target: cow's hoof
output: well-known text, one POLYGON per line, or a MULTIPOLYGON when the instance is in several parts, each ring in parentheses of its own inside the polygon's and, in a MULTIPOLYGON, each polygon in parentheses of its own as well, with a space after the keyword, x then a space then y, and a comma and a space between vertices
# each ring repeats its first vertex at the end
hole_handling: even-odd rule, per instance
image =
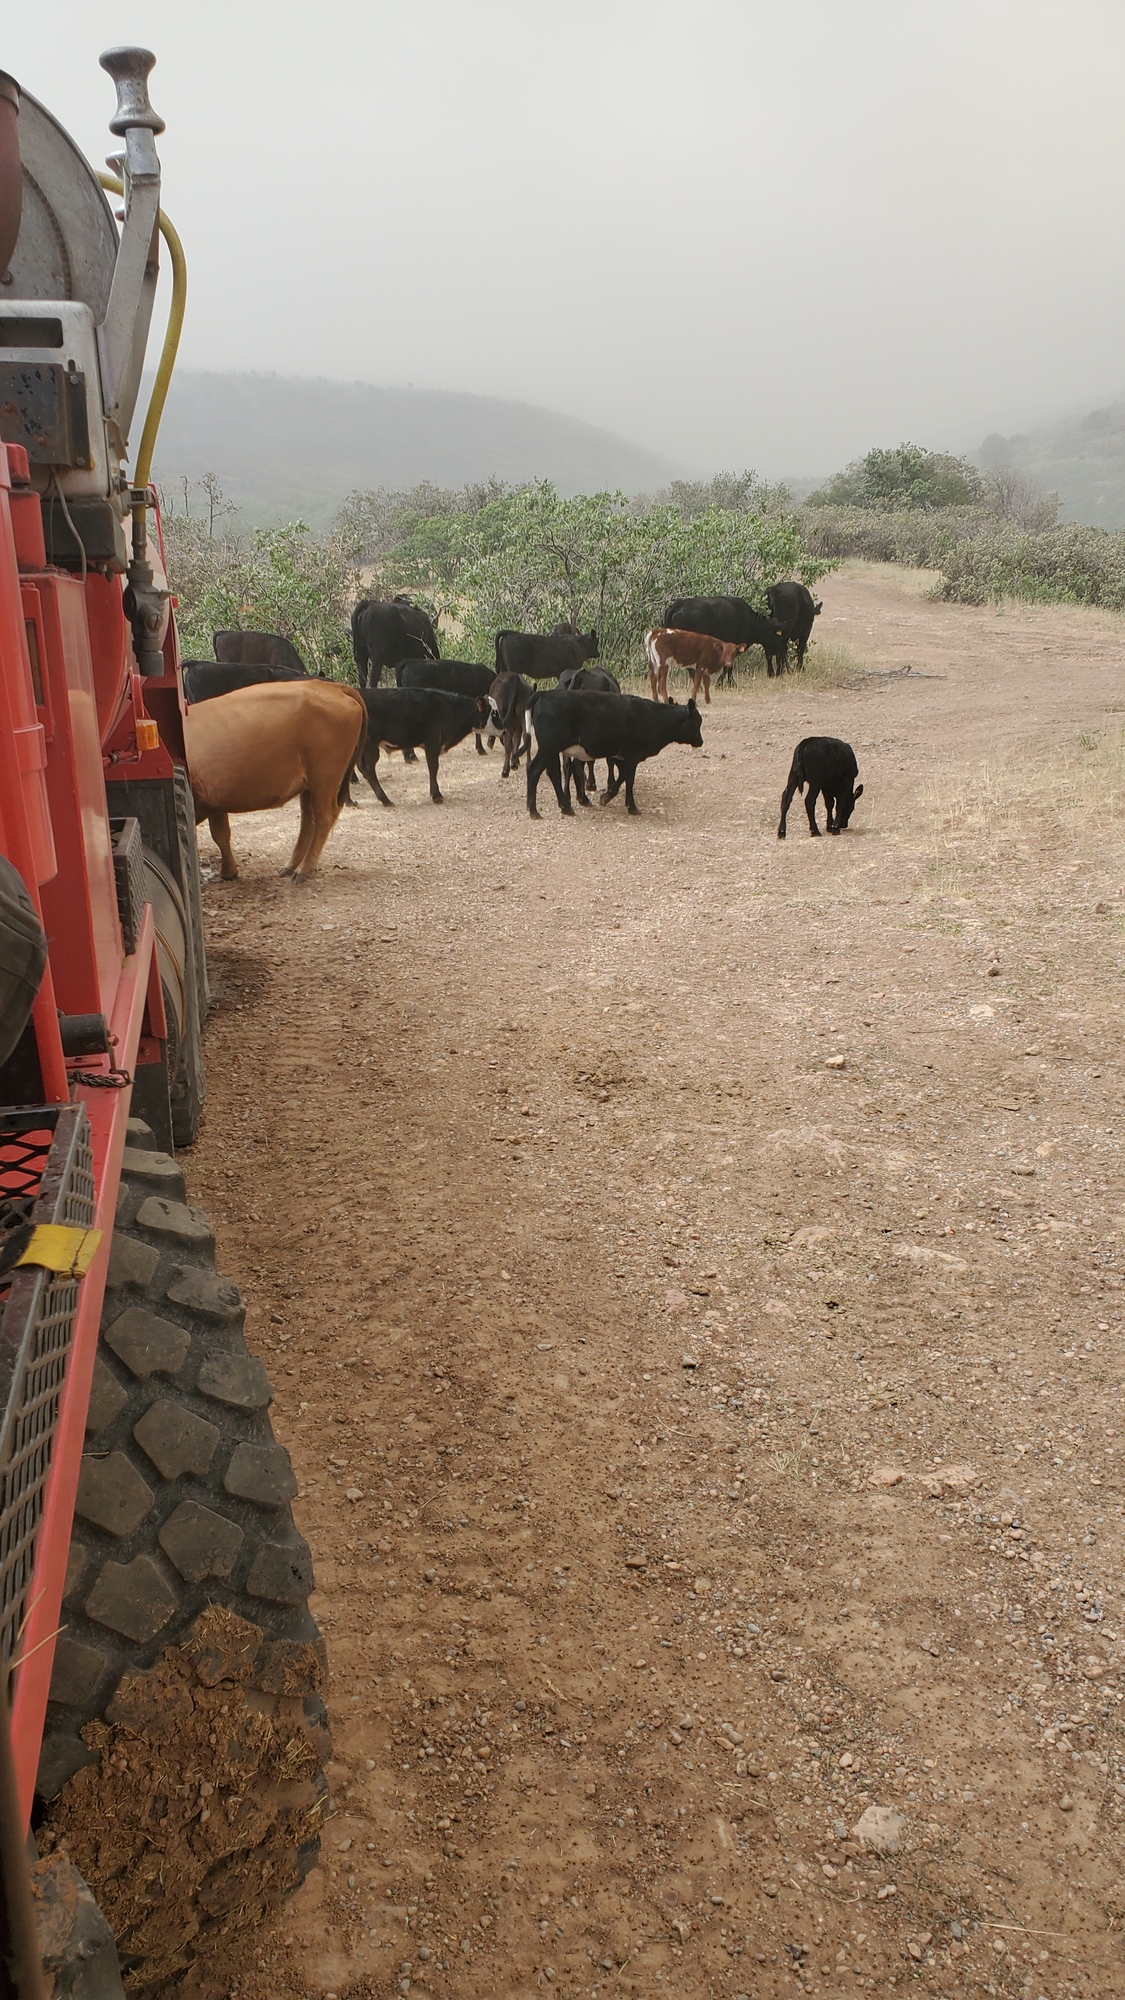
POLYGON ((295 887, 303 886, 307 884, 309 878, 299 871, 294 871, 291 877, 292 882, 295 887))
POLYGON ((821 837, 820 829, 815 827, 810 829, 810 837, 821 837))
POLYGON ((229 871, 220 870, 220 880, 225 881, 234 881, 239 879, 238 873, 237 869, 229 871))
MULTIPOLYGON (((284 878, 292 876, 294 872, 290 866, 283 866, 278 872, 280 877, 284 878)), ((223 878, 226 879, 234 879, 232 878, 223 878)))
POLYGON ((565 803, 561 808, 563 815, 572 817, 575 816, 573 806, 569 803, 565 803))
POLYGON ((431 793, 431 801, 436 805, 444 804, 444 799, 440 792, 431 793))
POLYGON ((786 831, 783 827, 778 829, 777 837, 779 841, 784 841, 786 838, 786 831))
POLYGON ((533 820, 539 821, 542 817, 536 808, 529 808, 529 817, 533 820))
POLYGON ((627 813, 632 816, 640 816, 640 809, 634 804, 627 804, 627 813))

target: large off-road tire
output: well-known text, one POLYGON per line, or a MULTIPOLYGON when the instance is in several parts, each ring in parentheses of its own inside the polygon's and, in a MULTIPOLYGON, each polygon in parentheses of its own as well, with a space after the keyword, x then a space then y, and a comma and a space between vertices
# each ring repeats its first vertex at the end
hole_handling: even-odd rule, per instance
POLYGON ((327 1805, 323 1645, 306 1603, 313 1584, 309 1551, 291 1519, 295 1484, 287 1454, 271 1435, 267 1373, 244 1344, 242 1303, 234 1285, 216 1275, 212 1231, 201 1211, 186 1205, 179 1167, 134 1119, 125 1156, 64 1604, 39 1774, 43 1811, 39 1851, 66 1849, 112 1926, 130 1994, 226 1992, 220 1956, 234 1932, 254 1923, 298 1884, 315 1858, 327 1805))

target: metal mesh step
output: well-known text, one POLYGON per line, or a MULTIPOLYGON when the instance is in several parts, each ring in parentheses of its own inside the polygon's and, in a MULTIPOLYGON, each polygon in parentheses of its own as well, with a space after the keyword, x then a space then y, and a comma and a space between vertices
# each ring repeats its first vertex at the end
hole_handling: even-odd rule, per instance
MULTIPOLYGON (((9 1668, 25 1619, 60 1399, 79 1296, 80 1280, 34 1267, 11 1269, 0 1280, 0 1670, 9 1668)), ((95 1191, 88 1119, 83 1104, 0 1111, 0 1248, 13 1232, 50 1222, 89 1229, 95 1215, 95 1191)))

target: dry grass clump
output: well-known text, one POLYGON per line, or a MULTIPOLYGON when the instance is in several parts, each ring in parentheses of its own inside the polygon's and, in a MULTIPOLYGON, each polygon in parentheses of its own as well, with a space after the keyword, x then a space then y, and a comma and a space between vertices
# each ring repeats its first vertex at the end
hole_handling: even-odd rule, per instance
POLYGON ((1125 819, 1125 728, 1117 725, 1100 731, 1085 732, 1047 752, 984 760, 957 783, 944 782, 930 792, 931 801, 946 836, 992 837, 1025 832, 1035 824, 1064 828, 1072 838, 1094 819, 1103 833, 1107 822, 1125 819))
POLYGON ((989 758, 926 789, 933 838, 926 861, 925 899, 934 907, 938 928, 961 930, 970 905, 983 915, 998 897, 1033 893, 1059 894, 1059 882, 1095 862, 1105 863, 1114 848, 1120 858, 1125 827, 1125 727, 1117 726, 1080 734, 1050 749, 989 758))

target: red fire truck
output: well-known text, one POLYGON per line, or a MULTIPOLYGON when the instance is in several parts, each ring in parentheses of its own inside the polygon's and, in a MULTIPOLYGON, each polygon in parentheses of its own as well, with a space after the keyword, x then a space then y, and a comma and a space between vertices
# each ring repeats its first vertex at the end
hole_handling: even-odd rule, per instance
POLYGON ((297 1884, 315 1856, 326 1804, 322 1645, 308 1610, 311 1559, 292 1519, 293 1473, 269 1426, 269 1380, 244 1341, 242 1299, 216 1269, 209 1221, 189 1200, 174 1150, 194 1140, 205 1098, 202 1033, 208 998, 193 807, 185 761, 179 652, 150 465, 186 297, 182 251, 162 211, 148 51, 116 48, 100 58, 118 93, 108 174, 95 173, 48 109, 0 75, 0 1650, 10 1710, 12 1756, 0 1812, 9 1930, 8 1991, 71 1994, 120 1993, 118 1962, 132 1992, 225 1993, 229 1939, 297 1884), (139 444, 131 451, 163 242, 171 260, 173 308, 139 444))

